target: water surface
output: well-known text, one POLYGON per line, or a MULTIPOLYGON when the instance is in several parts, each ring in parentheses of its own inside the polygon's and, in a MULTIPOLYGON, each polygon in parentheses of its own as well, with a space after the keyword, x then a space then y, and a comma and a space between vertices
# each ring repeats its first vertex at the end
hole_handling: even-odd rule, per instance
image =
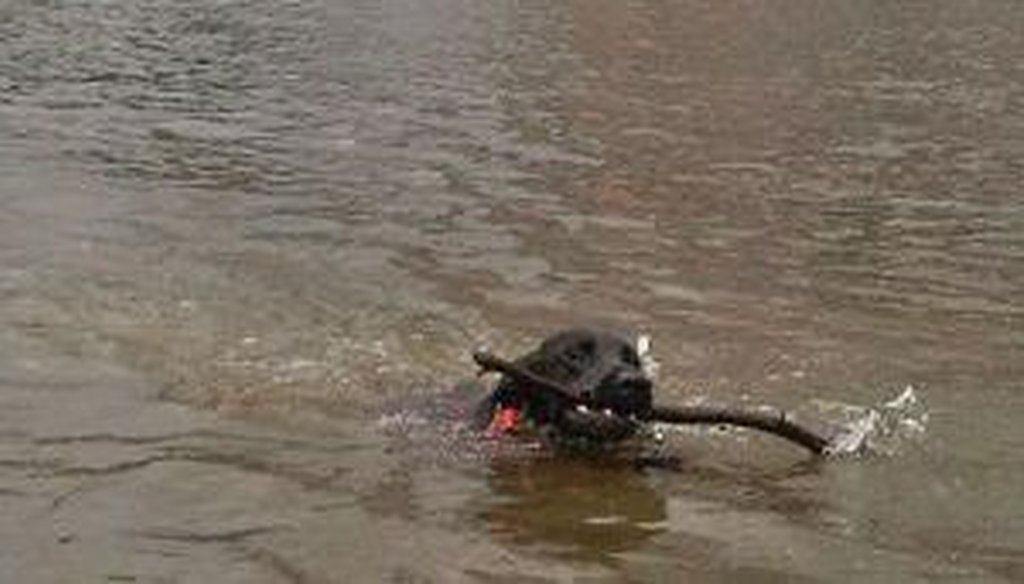
POLYGON ((1014 2, 708 2, 226 1, 14 1, 0 5, 0 506, 0 573, 7 582, 119 582, 1018 581, 1024 578, 1023 450, 1024 296, 1024 9, 1014 2), (480 443, 458 420, 469 399, 448 389, 473 372, 468 353, 480 345, 514 356, 557 328, 583 322, 651 335, 660 365, 658 399, 672 404, 694 399, 777 404, 817 424, 838 423, 850 406, 877 407, 911 385, 920 402, 914 426, 895 424, 870 457, 821 464, 772 439, 736 433, 668 432, 664 446, 679 467, 638 469, 630 460, 567 460, 525 448, 480 443))

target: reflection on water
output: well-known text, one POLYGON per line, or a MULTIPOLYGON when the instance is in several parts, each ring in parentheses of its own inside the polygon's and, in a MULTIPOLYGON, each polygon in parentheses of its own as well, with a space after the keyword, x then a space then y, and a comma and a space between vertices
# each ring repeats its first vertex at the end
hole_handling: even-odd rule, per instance
POLYGON ((105 2, 6 2, 0 9, 0 426, 0 505, 9 521, 0 536, 19 580, 367 581, 763 580, 1022 580, 1024 525, 1017 500, 1024 435, 1019 431, 1024 334, 1024 208, 1021 204, 1024 16, 1018 2, 693 2, 516 2, 315 0, 311 2, 116 0, 105 2), (667 444, 685 464, 678 474, 509 455, 474 442, 449 412, 419 410, 471 370, 468 353, 479 345, 516 355, 554 328, 583 322, 650 334, 661 366, 658 400, 670 403, 694 398, 771 403, 828 423, 834 411, 879 405, 911 384, 930 415, 923 437, 900 441, 894 453, 790 474, 795 453, 748 434, 672 433, 667 444), (374 421, 395 407, 408 414, 399 430, 374 421))
POLYGON ((489 491, 495 502, 483 511, 482 518, 491 531, 516 543, 529 545, 539 541, 568 556, 599 562, 606 561, 618 553, 635 549, 665 528, 666 512, 664 498, 639 471, 621 463, 610 467, 586 460, 540 458, 524 460, 495 460, 491 466, 489 491))

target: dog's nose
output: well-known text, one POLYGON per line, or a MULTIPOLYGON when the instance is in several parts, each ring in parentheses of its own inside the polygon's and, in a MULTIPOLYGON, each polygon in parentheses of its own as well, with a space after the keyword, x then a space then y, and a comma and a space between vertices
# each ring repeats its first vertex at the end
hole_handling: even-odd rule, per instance
POLYGON ((617 370, 607 377, 598 389, 595 396, 600 405, 611 409, 620 415, 639 414, 650 410, 652 406, 652 383, 648 378, 634 371, 626 370, 617 370))

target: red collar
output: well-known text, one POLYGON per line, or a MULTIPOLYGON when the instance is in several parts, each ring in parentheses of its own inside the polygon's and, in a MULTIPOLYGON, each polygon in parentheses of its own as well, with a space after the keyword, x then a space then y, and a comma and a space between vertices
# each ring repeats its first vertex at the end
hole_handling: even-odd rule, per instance
POLYGON ((514 432, 519 429, 522 419, 522 410, 509 406, 502 406, 496 410, 487 428, 487 433, 495 435, 514 432))

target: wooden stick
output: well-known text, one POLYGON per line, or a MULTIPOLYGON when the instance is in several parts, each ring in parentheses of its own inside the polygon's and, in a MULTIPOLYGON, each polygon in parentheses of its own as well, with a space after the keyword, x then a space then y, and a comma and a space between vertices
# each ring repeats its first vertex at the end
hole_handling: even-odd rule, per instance
POLYGON ((750 428, 770 433, 800 445, 817 455, 827 454, 831 441, 788 418, 784 412, 777 410, 766 410, 731 406, 688 406, 676 407, 654 406, 644 420, 673 424, 730 425, 750 428))
POLYGON ((544 397, 552 398, 569 406, 594 406, 591 401, 577 395, 572 389, 557 382, 536 374, 529 370, 516 364, 486 352, 477 352, 472 355, 474 360, 483 372, 497 372, 507 376, 518 382, 523 384, 523 391, 531 393, 535 392, 544 397))
MULTIPOLYGON (((755 429, 775 435, 800 445, 817 455, 827 454, 831 442, 826 438, 788 418, 784 412, 776 410, 769 411, 744 407, 714 406, 686 406, 676 407, 654 406, 650 411, 640 416, 640 420, 673 424, 731 425, 755 429)), ((489 353, 478 352, 473 355, 474 360, 484 372, 498 372, 523 384, 523 391, 536 392, 550 398, 554 398, 569 406, 599 407, 590 400, 575 394, 570 388, 489 353)))

